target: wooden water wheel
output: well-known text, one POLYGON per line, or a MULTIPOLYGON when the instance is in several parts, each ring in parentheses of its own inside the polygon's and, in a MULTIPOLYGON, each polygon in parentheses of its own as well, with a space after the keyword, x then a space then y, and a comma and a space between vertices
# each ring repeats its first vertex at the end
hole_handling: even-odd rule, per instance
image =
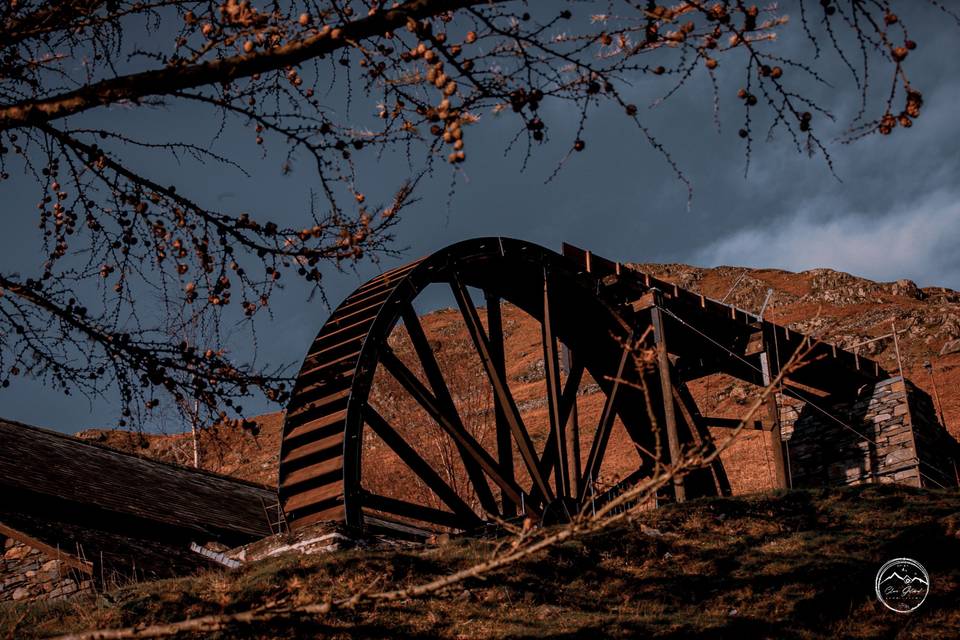
POLYGON ((470 531, 496 519, 526 515, 559 520, 586 508, 594 508, 650 471, 654 439, 647 402, 632 381, 640 375, 628 344, 646 329, 600 294, 605 282, 570 259, 536 245, 503 237, 465 241, 371 279, 346 298, 324 324, 304 360, 286 415, 280 457, 279 498, 288 523, 293 527, 333 519, 354 526, 423 535, 438 531, 470 531), (505 360, 504 315, 523 312, 539 323, 542 398, 517 402, 517 381, 509 379, 505 360), (451 363, 441 366, 436 347, 415 310, 426 300, 435 308, 437 290, 450 297, 469 349, 452 368, 478 371, 470 384, 450 387, 451 363), (632 457, 605 486, 597 485, 618 429, 632 457), (486 410, 466 411, 463 401, 464 388, 489 402, 486 410), (386 394, 375 391, 380 379, 390 386, 386 394), (580 406, 587 397, 594 398, 591 407, 580 406), (539 411, 538 424, 529 416, 539 411))

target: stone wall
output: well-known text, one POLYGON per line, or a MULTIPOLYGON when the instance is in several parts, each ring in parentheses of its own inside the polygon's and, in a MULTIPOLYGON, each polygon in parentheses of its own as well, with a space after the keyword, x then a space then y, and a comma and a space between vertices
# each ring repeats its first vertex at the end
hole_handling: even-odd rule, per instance
POLYGON ((939 423, 928 395, 908 381, 896 376, 863 389, 857 397, 847 401, 826 398, 814 400, 816 406, 800 402, 781 403, 781 428, 793 487, 807 487, 856 484, 867 482, 892 482, 920 487, 956 486, 956 481, 950 475, 959 446, 939 423))
POLYGON ((0 557, 0 601, 47 600, 64 598, 93 590, 93 583, 89 574, 70 567, 66 562, 13 538, 0 535, 3 553, 0 557))
POLYGON ((919 469, 923 486, 951 488, 960 486, 957 466, 960 462, 960 447, 939 420, 932 398, 927 393, 911 384, 908 379, 907 383, 910 411, 913 427, 915 446, 920 463, 919 469))

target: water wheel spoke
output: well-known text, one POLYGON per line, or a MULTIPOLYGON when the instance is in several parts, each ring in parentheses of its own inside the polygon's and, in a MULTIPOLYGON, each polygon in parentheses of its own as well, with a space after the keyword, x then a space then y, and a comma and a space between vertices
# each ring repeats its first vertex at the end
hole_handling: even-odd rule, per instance
MULTIPOLYGON (((576 398, 585 369, 581 363, 575 363, 569 374, 560 398, 560 418, 566 424, 570 424, 576 412, 576 398)), ((555 442, 556 434, 552 429, 544 448, 544 452, 540 462, 541 473, 547 478, 553 471, 558 452, 555 442)), ((579 456, 576 455, 573 466, 576 470, 577 479, 579 482, 579 456)), ((540 494, 534 494, 535 499, 540 494)))
MULTIPOLYGON (((405 304, 401 312, 401 316, 418 358, 436 399, 440 405, 445 407, 450 418, 460 430, 466 431, 455 404, 414 308, 409 304, 405 304)), ((469 478, 475 489, 477 497, 483 509, 489 513, 498 514, 499 510, 496 501, 479 464, 464 448, 460 443, 456 442, 457 448, 469 478)))
POLYGON ((598 423, 577 494, 582 505, 586 495, 586 489, 588 484, 593 482, 597 479, 613 425, 615 412, 615 404, 625 368, 630 354, 630 347, 633 339, 632 332, 623 348, 617 370, 610 389, 606 396, 603 408, 598 423))
POLYGON ((553 328, 549 290, 549 277, 544 269, 543 307, 543 318, 541 324, 541 331, 548 412, 550 424, 550 433, 546 449, 556 448, 555 477, 556 494, 559 498, 569 496, 569 465, 566 448, 566 438, 565 433, 566 421, 561 413, 560 400, 561 389, 560 370, 557 342, 553 328))
POLYGON ((437 401, 409 369, 386 345, 381 352, 381 362, 390 373, 436 422, 445 431, 476 461, 490 478, 517 504, 522 500, 529 501, 521 487, 514 482, 503 477, 499 470, 499 465, 463 427, 452 420, 448 414, 441 408, 437 401))
POLYGON ((479 526, 482 522, 473 511, 460 497, 440 476, 393 428, 375 409, 368 405, 364 409, 365 422, 432 491, 465 523, 469 523, 473 526, 479 526))
MULTIPOLYGON (((485 291, 487 309, 487 316, 488 332, 491 349, 491 355, 501 376, 505 377, 505 354, 500 297, 485 291)), ((494 409, 497 449, 501 472, 506 479, 515 480, 512 440, 510 429, 504 413, 499 404, 495 404, 494 409)), ((509 499, 505 494, 501 493, 503 515, 511 516, 516 514, 518 506, 509 499)))
POLYGON ((505 378, 498 370, 491 355, 490 345, 480 321, 479 315, 466 288, 454 273, 450 282, 451 288, 456 299, 466 326, 492 386, 496 404, 503 410, 517 446, 535 488, 551 501, 554 495, 539 468, 539 463, 533 443, 525 427, 519 411, 505 378))
POLYGON ((364 491, 361 495, 363 505, 368 508, 404 517, 454 529, 470 529, 473 523, 455 514, 399 499, 364 491))
POLYGON ((567 383, 561 401, 561 407, 569 406, 566 416, 566 429, 568 441, 568 450, 571 456, 571 469, 573 473, 571 480, 572 488, 577 491, 581 482, 581 462, 580 439, 577 400, 580 384, 584 370, 582 362, 574 357, 573 352, 568 348, 564 347, 564 363, 568 376, 567 383), (566 395, 570 392, 569 399, 566 395))

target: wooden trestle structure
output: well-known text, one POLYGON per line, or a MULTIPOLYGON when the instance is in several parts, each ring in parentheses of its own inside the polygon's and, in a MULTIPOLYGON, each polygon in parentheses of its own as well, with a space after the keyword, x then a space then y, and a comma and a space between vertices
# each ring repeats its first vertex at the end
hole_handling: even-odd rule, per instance
MULTIPOLYGON (((759 386, 778 376, 780 367, 798 347, 811 347, 810 337, 566 244, 561 255, 531 243, 505 238, 486 238, 464 241, 371 279, 346 298, 324 324, 304 360, 287 412, 280 455, 279 498, 288 523, 294 528, 325 520, 408 533, 476 529, 495 518, 511 518, 521 510, 530 515, 569 514, 604 501, 649 472, 656 441, 666 442, 665 460, 675 459, 688 443, 710 443, 709 427, 735 426, 739 421, 702 416, 687 385, 693 380, 720 372, 759 386), (485 447, 466 428, 412 304, 430 284, 449 286, 486 375, 496 414, 496 442, 485 447), (473 508, 418 452, 368 401, 376 367, 382 366, 454 442, 475 495, 473 508), (511 303, 540 322, 550 431, 540 451, 534 444, 505 375, 501 300, 511 303), (378 494, 365 487, 361 464, 365 439, 378 438, 435 494, 442 508, 378 494), (615 416, 619 418, 641 455, 639 469, 599 496, 590 485, 604 461, 615 416), (577 391, 587 372, 606 397, 597 425, 577 424, 577 391), (386 338, 402 322, 419 360, 420 377, 393 352, 386 338), (652 374, 640 371, 632 349, 642 339, 658 354, 652 374), (648 405, 636 383, 645 374, 659 433, 651 427, 648 405), (593 431, 590 447, 580 452, 580 429, 593 431), (485 309, 477 307, 469 288, 482 291, 485 309)), ((877 363, 825 343, 814 344, 807 358, 783 380, 784 388, 798 393, 855 394, 858 387, 888 377, 877 363)), ((729 484, 720 461, 687 476, 666 498, 678 500, 729 493, 729 484)), ((767 434, 780 487, 790 483, 781 443, 776 400, 771 394, 765 414, 754 426, 767 434)))

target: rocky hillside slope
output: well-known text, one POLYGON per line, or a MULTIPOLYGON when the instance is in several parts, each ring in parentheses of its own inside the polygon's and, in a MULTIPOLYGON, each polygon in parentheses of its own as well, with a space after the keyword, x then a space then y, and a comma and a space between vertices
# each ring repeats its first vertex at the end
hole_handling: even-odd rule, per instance
MULTIPOLYGON (((701 268, 678 264, 639 264, 634 267, 689 289, 757 313, 772 289, 764 317, 849 349, 864 341, 898 331, 898 346, 904 374, 940 402, 946 427, 960 439, 960 292, 936 287, 920 288, 907 279, 883 284, 825 268, 796 273, 779 270, 731 267, 701 268)), ((208 469, 268 484, 275 483, 281 413, 273 413, 255 418, 261 428, 258 436, 215 427, 201 435, 201 465, 208 469)), ((422 322, 461 406, 461 413, 470 417, 474 431, 488 428, 491 418, 489 400, 474 393, 482 379, 458 312, 445 308, 426 315, 422 322)), ((504 310, 508 374, 513 391, 529 428, 541 435, 547 430, 539 324, 510 305, 504 310)), ((767 488, 772 482, 772 462, 757 433, 748 433, 724 458, 736 494, 767 488)), ((193 460, 190 435, 142 435, 119 431, 89 430, 78 434, 132 452, 186 464, 193 460)), ((693 393, 705 414, 738 417, 751 399, 749 386, 721 377, 697 383, 693 393)), ((890 337, 860 346, 859 353, 878 360, 885 369, 895 373, 899 367, 894 341, 890 337)), ((414 420, 417 408, 398 405, 386 382, 372 394, 388 412, 400 412, 405 421, 414 420)), ((590 382, 581 388, 580 412, 588 417, 602 405, 602 397, 590 382)), ((629 446, 617 447, 615 440, 613 469, 629 465, 629 446)), ((393 340, 398 351, 409 350, 402 335, 393 340)), ((386 482, 393 468, 388 464, 379 470, 386 482)))

